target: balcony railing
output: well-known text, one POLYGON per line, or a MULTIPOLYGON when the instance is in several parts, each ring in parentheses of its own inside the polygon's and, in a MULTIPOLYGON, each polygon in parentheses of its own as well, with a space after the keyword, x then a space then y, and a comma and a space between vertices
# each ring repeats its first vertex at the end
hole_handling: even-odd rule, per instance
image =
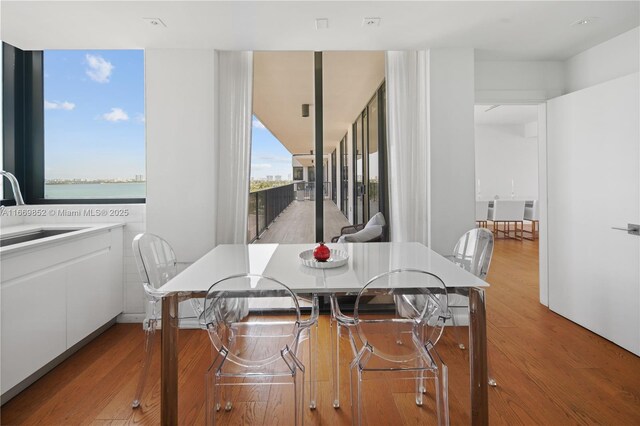
MULTIPOLYGON (((294 183, 296 191, 296 198, 299 200, 315 200, 315 182, 310 182, 302 181, 294 183)), ((331 191, 332 187, 330 182, 323 182, 323 193, 324 199, 331 199, 331 191)))
POLYGON ((295 194, 294 191, 294 183, 282 186, 265 189, 249 193, 248 227, 247 228, 247 241, 252 242, 277 218, 280 213, 294 201, 295 194))

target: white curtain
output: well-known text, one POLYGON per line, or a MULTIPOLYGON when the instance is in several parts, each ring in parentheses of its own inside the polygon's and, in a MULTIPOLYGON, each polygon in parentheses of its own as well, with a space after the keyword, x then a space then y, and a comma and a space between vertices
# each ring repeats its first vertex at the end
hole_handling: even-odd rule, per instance
POLYGON ((386 56, 386 69, 388 154, 390 213, 390 232, 391 242, 418 242, 428 245, 429 231, 428 218, 429 214, 428 193, 429 184, 428 117, 427 111, 428 87, 427 78, 428 56, 426 51, 387 51, 386 56))
POLYGON ((246 244, 251 145, 253 68, 253 53, 241 51, 216 51, 216 78, 216 142, 216 191, 217 211, 212 216, 216 221, 216 244, 246 244))

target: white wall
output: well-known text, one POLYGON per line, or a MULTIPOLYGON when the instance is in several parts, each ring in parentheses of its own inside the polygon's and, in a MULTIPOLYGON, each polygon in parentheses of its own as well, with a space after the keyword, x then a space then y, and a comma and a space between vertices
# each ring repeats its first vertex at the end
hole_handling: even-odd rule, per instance
POLYGON ((475 132, 476 196, 478 189, 476 180, 480 180, 481 199, 493 199, 496 194, 501 198, 510 198, 513 179, 515 196, 519 199, 538 199, 538 148, 537 137, 525 137, 525 125, 499 125, 475 125, 475 132))
POLYGON ((544 101, 550 98, 558 96, 564 93, 564 63, 560 61, 475 61, 475 97, 476 103, 516 103, 536 101, 544 101))
POLYGON ((565 79, 566 93, 572 92, 639 71, 640 63, 640 26, 589 49, 568 59, 565 63, 565 79))
POLYGON ((429 159, 429 191, 429 232, 430 248, 442 254, 450 254, 459 237, 475 226, 475 213, 474 118, 474 50, 469 48, 457 49, 430 49, 428 57, 428 129, 429 159))
POLYGON ((161 235, 170 242, 180 262, 193 262, 215 246, 215 219, 216 215, 215 186, 214 122, 215 104, 214 82, 215 54, 214 50, 150 49, 146 51, 145 78, 147 148, 147 231, 161 235))

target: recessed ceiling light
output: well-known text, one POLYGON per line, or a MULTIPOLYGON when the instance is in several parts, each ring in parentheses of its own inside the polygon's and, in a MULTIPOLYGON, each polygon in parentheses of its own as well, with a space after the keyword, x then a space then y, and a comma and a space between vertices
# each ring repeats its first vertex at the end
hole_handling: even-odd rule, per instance
POLYGON ((378 27, 380 24, 380 20, 382 20, 378 17, 365 17, 363 20, 362 26, 367 27, 378 27))
POLYGON ((329 26, 327 18, 317 18, 315 21, 315 26, 316 30, 321 30, 328 29, 329 26))
POLYGON ((161 27, 166 27, 166 24, 159 18, 141 18, 150 25, 152 26, 161 27))
POLYGON ((600 19, 596 17, 586 17, 578 20, 571 24, 571 25, 575 26, 579 26, 593 24, 596 20, 600 19))

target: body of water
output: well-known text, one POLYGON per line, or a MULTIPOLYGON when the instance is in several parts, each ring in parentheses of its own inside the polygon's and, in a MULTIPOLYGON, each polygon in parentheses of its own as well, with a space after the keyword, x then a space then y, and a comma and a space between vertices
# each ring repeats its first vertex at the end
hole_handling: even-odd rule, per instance
POLYGON ((146 198, 146 182, 136 182, 134 183, 114 183, 92 184, 45 184, 45 198, 54 199, 93 199, 124 198, 146 198))

